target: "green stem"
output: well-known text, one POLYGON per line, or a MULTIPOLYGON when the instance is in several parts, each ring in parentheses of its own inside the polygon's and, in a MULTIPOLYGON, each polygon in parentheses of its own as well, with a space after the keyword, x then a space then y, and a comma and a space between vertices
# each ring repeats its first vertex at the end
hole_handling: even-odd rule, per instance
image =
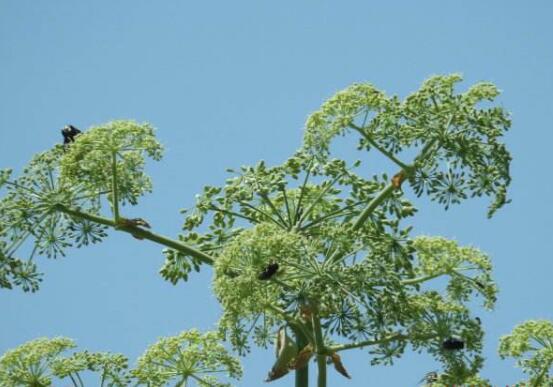
MULTIPOLYGON (((353 224, 352 230, 357 231, 361 227, 376 208, 392 194, 395 188, 393 183, 389 183, 377 196, 372 199, 353 224)), ((438 140, 436 139, 432 139, 425 145, 419 154, 414 159, 412 164, 406 167, 408 169, 403 169, 398 173, 402 172, 408 176, 413 173, 418 163, 422 161, 430 155, 432 148, 438 140)), ((334 263, 341 259, 344 253, 340 251, 336 251, 333 255, 328 258, 326 262, 334 263)), ((452 120, 451 119, 448 121, 447 128, 452 120)))
POLYGON ((326 355, 317 355, 318 376, 317 381, 317 387, 326 387, 327 385, 327 374, 326 355))
POLYGON ((286 191, 286 187, 285 187, 281 189, 282 195, 283 193, 283 198, 285 205, 288 221, 290 228, 294 225, 293 224, 291 213, 287 196, 286 191))
POLYGON ((259 213, 274 223, 278 226, 286 229, 287 228, 286 224, 279 223, 278 220, 274 219, 271 215, 253 206, 248 203, 239 200, 239 204, 243 206, 247 207, 254 211, 259 213))
POLYGON ((436 337, 436 334, 413 337, 399 333, 397 333, 377 340, 367 340, 359 342, 352 342, 352 343, 336 345, 328 347, 328 352, 337 352, 350 349, 366 347, 367 346, 383 344, 398 340, 406 340, 410 338, 412 339, 423 340, 431 339, 436 337))
POLYGON ((288 315, 285 311, 278 307, 270 304, 266 304, 265 307, 270 310, 274 312, 284 319, 290 326, 294 331, 298 330, 302 332, 309 342, 315 341, 313 337, 303 323, 292 317, 288 315))
POLYGON ((176 385, 174 386, 177 387, 186 387, 187 383, 187 379, 184 375, 179 382, 178 381, 176 385))
POLYGON ((142 239, 146 239, 151 241, 173 249, 197 259, 201 262, 209 265, 213 265, 215 261, 215 258, 205 253, 179 241, 166 237, 136 226, 123 225, 111 219, 88 213, 79 211, 59 204, 56 208, 60 211, 74 217, 88 220, 98 224, 102 224, 127 233, 142 239))
POLYGON ((70 378, 72 382, 75 387, 79 387, 79 386, 74 378, 70 372, 68 376, 70 377, 70 378))
POLYGON ((315 206, 334 185, 343 175, 344 174, 340 174, 331 181, 319 194, 310 204, 308 208, 303 212, 297 222, 299 228, 300 226, 301 228, 301 222, 303 222, 304 221, 315 206))
POLYGON ((117 182, 117 161, 116 154, 114 151, 112 154, 112 206, 114 218, 117 223, 120 217, 119 214, 119 196, 117 182))
POLYGON ((300 188, 299 195, 295 211, 294 218, 294 225, 298 222, 302 214, 301 212, 303 196, 311 173, 311 167, 313 163, 314 159, 315 158, 311 158, 302 184, 300 188))
POLYGON ((215 386, 209 383, 203 379, 193 374, 191 374, 190 377, 203 384, 200 385, 207 385, 205 386, 215 387, 215 386))
POLYGON ((401 168, 405 170, 409 169, 409 166, 397 158, 395 157, 393 153, 387 151, 373 140, 364 130, 364 128, 359 127, 352 123, 348 124, 364 137, 367 142, 401 168))
POLYGON ((281 215, 279 211, 274 205, 267 195, 263 194, 260 194, 260 196, 264 202, 265 202, 286 228, 288 229, 288 226, 285 220, 281 215))
MULTIPOLYGON (((309 377, 309 366, 307 365, 303 368, 295 370, 295 387, 308 387, 309 381, 308 383, 309 377)), ((301 330, 297 329, 294 329, 294 333, 296 338, 296 343, 299 350, 303 349, 309 342, 301 330)))
POLYGON ((437 274, 436 274, 424 276, 414 278, 401 281, 402 286, 403 285, 413 285, 428 281, 446 274, 448 273, 439 273, 437 274))
POLYGON ((76 375, 79 382, 81 386, 82 387, 84 387, 84 383, 81 378, 78 372, 76 372, 76 375))
POLYGON ((256 219, 241 214, 236 212, 220 208, 214 205, 210 205, 210 209, 214 211, 220 212, 224 214, 241 218, 247 220, 252 223, 254 224, 258 223, 256 219))
POLYGON ((356 220, 353 225, 353 230, 356 231, 365 223, 367 219, 378 206, 391 195, 395 188, 391 182, 372 200, 359 216, 356 220))
POLYGON ((317 380, 317 387, 326 387, 327 378, 326 359, 326 352, 322 330, 320 323, 320 319, 317 313, 313 312, 312 315, 312 319, 313 327, 315 335, 315 351, 317 358, 318 375, 317 380))

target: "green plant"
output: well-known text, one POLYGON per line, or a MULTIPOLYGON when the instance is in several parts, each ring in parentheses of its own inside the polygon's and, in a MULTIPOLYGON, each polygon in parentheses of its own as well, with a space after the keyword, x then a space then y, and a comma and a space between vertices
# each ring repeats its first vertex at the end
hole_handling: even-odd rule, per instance
POLYGON ((412 237, 412 228, 402 224, 417 211, 402 189, 408 183, 416 196, 425 195, 447 208, 472 196, 491 196, 488 217, 507 203, 510 156, 501 139, 511 123, 505 110, 490 103, 500 92, 490 83, 478 83, 461 94, 454 91, 460 75, 434 76, 404 100, 386 95, 369 84, 356 84, 333 96, 308 118, 303 146, 281 165, 267 166, 264 162, 239 168, 221 187, 206 186, 192 211, 186 211, 182 234, 173 239, 153 232, 145 220, 124 218, 121 206, 138 204, 139 198, 152 188, 143 168, 146 156, 159 161, 162 150, 150 125, 126 121, 117 121, 87 130, 66 147, 60 145, 35 157, 19 178, 11 179, 11 171, 1 172, 0 182, 9 191, 0 204, 1 226, 0 287, 21 286, 24 290, 37 291, 41 278, 33 259, 37 253, 56 258, 68 249, 102 241, 108 228, 163 245, 166 260, 159 273, 170 282, 186 281, 192 269, 199 270, 202 265, 214 266, 213 289, 223 308, 218 331, 243 356, 253 343, 266 348, 277 335, 277 356, 267 378, 273 380, 295 369, 297 387, 307 386, 309 359, 316 358, 319 387, 326 386, 327 361, 344 376, 350 377, 338 352, 367 346, 373 364, 390 364, 409 346, 417 351, 427 351, 444 365, 444 373, 453 384, 474 378, 481 366, 482 329, 478 320, 472 316, 467 305, 474 295, 481 297, 484 308, 492 309, 497 291, 491 275, 491 262, 483 252, 440 237, 412 237), (398 169, 391 174, 368 176, 364 161, 336 158, 331 148, 335 136, 358 135, 358 150, 380 154, 398 169), (27 238, 33 246, 31 257, 24 261, 13 256, 27 238), (443 293, 433 280, 441 277, 448 282, 443 293), (447 340, 462 343, 462 348, 448 348, 447 340), (205 232, 196 231, 201 224, 207 226, 205 232))
POLYGON ((511 357, 517 359, 517 364, 529 377, 529 385, 534 387, 539 386, 553 386, 553 377, 549 372, 553 364, 553 322, 546 320, 529 320, 515 327, 511 334, 501 337, 499 348, 499 353, 502 358, 511 357))

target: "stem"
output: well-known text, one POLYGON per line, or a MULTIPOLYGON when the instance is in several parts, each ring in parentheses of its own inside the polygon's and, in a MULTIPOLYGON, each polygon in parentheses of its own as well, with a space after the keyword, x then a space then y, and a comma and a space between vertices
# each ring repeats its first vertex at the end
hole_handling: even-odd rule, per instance
POLYGON ((315 335, 315 351, 317 358, 318 375, 317 380, 317 387, 326 387, 327 376, 326 369, 326 353, 322 331, 320 323, 320 319, 317 313, 313 312, 312 315, 312 319, 313 327, 315 335))
POLYGON ((379 151, 397 165, 401 168, 405 170, 409 169, 409 166, 394 156, 394 154, 385 150, 384 148, 379 145, 363 130, 364 128, 359 127, 352 123, 348 125, 361 134, 369 144, 379 151))
POLYGON ((287 225, 285 220, 284 219, 281 215, 279 211, 274 205, 267 195, 263 194, 260 194, 260 195, 263 200, 269 207, 282 223, 285 227, 286 228, 288 228, 288 225, 287 225))
POLYGON ((58 204, 56 208, 60 211, 74 217, 88 220, 96 223, 105 225, 130 234, 140 238, 149 240, 154 242, 176 250, 182 253, 193 257, 197 259, 201 262, 210 265, 214 264, 215 258, 184 243, 135 226, 124 226, 118 223, 113 220, 96 215, 72 209, 60 204, 58 204))
POLYGON ((117 223, 120 217, 119 214, 119 198, 117 182, 117 163, 116 154, 114 151, 112 154, 112 196, 113 194, 112 201, 112 206, 114 218, 117 223))
POLYGON ((70 378, 72 382, 75 387, 79 387, 79 386, 74 378, 70 372, 68 376, 70 377, 70 378))
MULTIPOLYGON (((361 227, 376 208, 393 193, 395 188, 393 184, 389 183, 377 196, 372 199, 353 224, 353 231, 357 230, 361 227)), ((433 139, 426 143, 426 144, 418 155, 414 158, 413 163, 400 171, 408 176, 413 173, 418 163, 428 157, 432 148, 438 140, 437 139, 433 139)), ((331 263, 335 263, 343 257, 343 252, 338 251, 328 258, 327 262, 331 263)), ((450 117, 446 127, 448 127, 451 121, 450 117)))
POLYGON ((247 220, 255 225, 258 221, 253 218, 249 217, 236 212, 227 210, 222 208, 220 208, 214 205, 210 205, 210 209, 214 211, 221 212, 221 213, 237 217, 247 220))
POLYGON ((431 339, 436 337, 436 335, 429 335, 413 337, 399 333, 398 333, 376 340, 369 340, 358 342, 354 342, 346 344, 342 344, 329 347, 327 351, 333 352, 337 352, 357 348, 361 348, 367 346, 382 344, 397 340, 406 340, 410 338, 415 338, 419 340, 424 340, 431 339))
POLYGON ((357 230, 364 224, 367 219, 372 213, 384 200, 388 198, 394 190, 394 184, 390 183, 372 200, 359 216, 353 225, 353 230, 357 230))
POLYGON ((196 380, 204 385, 211 386, 209 387, 214 387, 213 385, 207 382, 203 379, 193 374, 191 374, 190 377, 196 380))
POLYGON ((341 213, 351 209, 352 209, 356 206, 357 206, 363 203, 364 202, 360 201, 350 205, 340 208, 337 210, 331 212, 326 215, 320 217, 305 225, 300 227, 300 230, 305 230, 332 217, 336 217, 346 215, 348 214, 343 214, 341 213))
POLYGON ((259 213, 280 227, 285 228, 287 228, 285 224, 280 223, 269 214, 245 202, 239 201, 239 204, 243 206, 247 207, 259 213))
POLYGON ((324 355, 317 355, 318 376, 317 381, 317 387, 326 387, 327 385, 327 381, 326 356, 324 355))
POLYGON ((308 339, 309 343, 314 341, 313 337, 303 323, 292 317, 288 315, 285 311, 278 307, 270 304, 266 304, 265 307, 270 310, 281 316, 290 326, 293 330, 297 330, 302 332, 304 336, 308 339))
POLYGON ((308 167, 303 183, 300 188, 300 192, 296 207, 295 213, 294 216, 294 224, 295 224, 299 221, 301 214, 301 209, 302 201, 306 187, 308 181, 311 173, 311 168, 314 158, 311 158, 308 167))
POLYGON ((428 281, 446 274, 448 273, 439 273, 437 274, 429 275, 405 280, 401 281, 402 286, 403 285, 413 285, 428 281))
MULTIPOLYGON (((295 370, 295 387, 308 387, 309 381, 308 383, 309 377, 309 368, 308 363, 304 368, 295 370)), ((294 329, 296 339, 296 343, 299 350, 303 349, 309 342, 300 329, 294 329)))
POLYGON ((287 215, 289 225, 290 225, 291 228, 293 225, 293 223, 290 209, 286 192, 286 187, 285 187, 281 190, 282 192, 284 201, 287 215))
POLYGON ((299 227, 301 227, 301 222, 305 220, 310 212, 312 211, 315 206, 334 185, 343 175, 344 174, 340 174, 331 181, 319 194, 310 204, 308 208, 302 213, 297 222, 299 227))
POLYGON ((76 372, 76 375, 79 382, 81 386, 82 387, 84 387, 84 383, 81 378, 78 372, 76 372))
POLYGON ((187 381, 187 380, 186 376, 183 376, 179 382, 178 381, 176 385, 174 386, 177 387, 186 387, 187 381))

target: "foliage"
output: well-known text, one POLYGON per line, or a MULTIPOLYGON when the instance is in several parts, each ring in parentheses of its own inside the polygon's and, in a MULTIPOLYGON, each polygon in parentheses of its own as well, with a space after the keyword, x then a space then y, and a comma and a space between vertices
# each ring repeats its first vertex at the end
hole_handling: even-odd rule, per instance
POLYGON ((144 354, 138 359, 138 366, 131 372, 141 384, 156 386, 163 385, 171 380, 177 380, 176 386, 186 385, 187 379, 193 379, 201 386, 230 386, 230 384, 218 382, 214 374, 224 372, 232 378, 241 378, 242 372, 239 362, 229 354, 220 343, 220 338, 215 332, 209 332, 202 335, 198 330, 185 331, 176 336, 163 338, 148 348, 144 354))
POLYGON ((553 375, 549 374, 553 364, 553 322, 546 320, 529 320, 515 327, 511 334, 504 336, 500 339, 499 353, 502 358, 511 357, 517 359, 517 364, 529 377, 529 382, 531 386, 546 386, 553 385, 553 375))
MULTIPOLYGON (((144 354, 132 375, 142 383, 161 384, 173 379, 182 384, 190 378, 202 384, 219 383, 199 374, 220 366, 233 377, 241 376, 238 364, 217 342, 225 337, 242 356, 248 352, 252 341, 266 348, 278 331, 286 338, 286 328, 305 344, 278 356, 270 380, 316 355, 320 375, 326 375, 326 361, 330 359, 339 373, 349 376, 337 353, 344 350, 368 347, 372 364, 390 364, 408 348, 430 353, 445 367, 437 381, 458 384, 476 377, 482 365, 482 331, 479 319, 470 313, 469 306, 474 297, 482 297, 483 308, 492 309, 498 292, 491 275, 491 260, 477 249, 438 237, 415 236, 405 220, 418 212, 403 190, 408 183, 416 197, 425 195, 447 208, 472 196, 491 196, 488 217, 509 201, 506 194, 510 181, 509 168, 511 157, 501 139, 511 125, 507 112, 491 104, 500 92, 491 83, 479 83, 459 94, 454 89, 461 80, 459 74, 432 77, 407 98, 390 97, 370 84, 357 84, 337 93, 308 118, 302 147, 280 165, 268 166, 263 162, 233 170, 223 186, 206 186, 197 198, 194 210, 184 212, 183 232, 174 240, 139 228, 148 224, 142 219, 129 220, 121 217, 119 205, 136 204, 141 196, 152 189, 149 177, 143 172, 146 156, 159 161, 162 151, 150 125, 121 120, 89 129, 67 147, 58 146, 34 159, 20 177, 11 181, 10 171, 1 172, 0 181, 9 192, 1 202, 0 287, 19 285, 25 290, 37 290, 40 279, 32 260, 36 252, 53 258, 64 254, 66 248, 103 240, 107 226, 163 245, 166 259, 160 274, 173 284, 187 280, 191 271, 206 263, 214 265, 213 289, 223 308, 218 335, 191 331, 159 341, 144 354), (334 137, 348 134, 359 135, 358 150, 376 152, 397 166, 397 173, 367 176, 364 162, 335 158, 331 149, 334 137), (29 260, 18 260, 13 253, 30 236, 34 247, 29 260), (109 218, 101 214, 106 202, 111 210, 109 218), (447 348, 448 339, 463 344, 455 348, 447 348)), ((83 354, 66 366, 88 363, 83 354)), ((326 376, 320 376, 319 385, 324 385, 326 376)))
POLYGON ((144 172, 145 158, 150 157, 155 160, 160 160, 162 156, 162 147, 156 139, 154 134, 154 130, 148 123, 140 124, 130 121, 114 121, 107 124, 94 127, 77 137, 77 141, 71 145, 61 161, 61 177, 70 184, 83 184, 89 192, 100 192, 112 190, 113 168, 116 169, 118 191, 120 202, 124 203, 136 204, 139 197, 152 189, 151 179, 144 172), (113 163, 114 158, 116 162, 114 167, 113 163))
MULTIPOLYGON (((120 202, 136 204, 138 197, 151 189, 150 179, 144 173, 144 157, 149 156, 157 160, 161 157, 161 147, 154 136, 152 127, 148 124, 140 124, 130 121, 115 121, 105 125, 91 128, 85 133, 78 135, 69 148, 59 145, 34 157, 18 178, 10 181, 11 171, 5 170, 0 173, 0 187, 5 186, 7 193, 0 201, 0 287, 9 288, 19 286, 25 291, 36 291, 42 278, 34 261, 35 255, 44 255, 50 258, 65 256, 66 249, 72 246, 80 247, 99 242, 106 236, 105 225, 84 218, 72 216, 60 211, 60 207, 77 209, 97 216, 101 210, 103 197, 112 192, 112 155, 117 173, 117 184, 120 202), (17 259, 14 254, 26 240, 32 240, 32 248, 28 260, 17 259)), ((113 201, 112 194, 107 199, 113 201)))
POLYGON ((510 182, 509 165, 511 158, 504 144, 499 140, 511 124, 506 112, 500 107, 482 108, 482 101, 493 101, 500 91, 491 83, 478 83, 463 93, 455 95, 454 86, 463 79, 459 74, 444 76, 435 76, 426 81, 419 90, 401 101, 396 97, 389 97, 369 84, 356 84, 338 93, 322 105, 321 109, 310 116, 306 125, 305 146, 320 157, 328 156, 331 140, 338 135, 343 135, 352 130, 361 134, 359 149, 381 149, 395 156, 409 147, 427 144, 438 144, 432 157, 418 160, 409 180, 417 194, 428 193, 431 199, 444 204, 446 208, 468 197, 486 195, 495 197, 488 212, 489 217, 506 202, 506 189, 510 182))
POLYGON ((42 387, 51 386, 54 378, 62 379, 67 378, 71 380, 74 386, 82 386, 82 381, 79 373, 86 370, 97 372, 101 374, 101 386, 119 387, 128 385, 129 379, 126 374, 127 360, 124 356, 118 354, 77 352, 68 357, 62 357, 61 353, 76 347, 72 340, 60 337, 51 339, 41 338, 30 341, 12 350, 6 352, 0 359, 0 386, 11 387, 42 387))
POLYGON ((176 385, 181 386, 189 378, 195 380, 199 386, 217 387, 230 386, 230 384, 219 382, 215 374, 224 372, 233 378, 239 378, 243 373, 237 360, 228 354, 220 343, 220 339, 216 333, 208 332, 202 335, 196 330, 190 330, 173 337, 162 338, 150 347, 138 361, 137 367, 129 371, 127 358, 120 354, 84 352, 73 352, 70 356, 64 357, 62 353, 75 348, 74 342, 66 338, 41 338, 33 340, 5 353, 0 359, 0 387, 44 387, 53 385, 55 379, 70 380, 75 387, 83 387, 82 371, 91 371, 98 374, 100 387, 122 387, 131 385, 160 386, 173 379, 179 379, 176 385))

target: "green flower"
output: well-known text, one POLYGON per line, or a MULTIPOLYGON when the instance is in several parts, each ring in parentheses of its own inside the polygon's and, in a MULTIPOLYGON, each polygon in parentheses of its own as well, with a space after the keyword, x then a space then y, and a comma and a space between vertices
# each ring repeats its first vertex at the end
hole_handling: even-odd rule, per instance
POLYGON ((144 354, 139 358, 137 366, 132 372, 133 376, 138 380, 139 384, 144 384, 150 386, 160 386, 172 380, 176 382, 176 386, 181 386, 189 380, 195 380, 199 386, 213 386, 217 387, 230 386, 230 384, 218 381, 214 375, 224 372, 234 379, 241 378, 242 370, 237 359, 231 356, 220 343, 220 336, 212 331, 202 334, 197 330, 193 329, 181 333, 176 336, 162 338, 148 348, 144 354))
POLYGON ((511 357, 517 359, 517 365, 530 377, 529 382, 531 386, 548 386, 553 384, 553 375, 549 374, 553 364, 553 322, 546 320, 530 320, 521 324, 514 329, 511 334, 504 336, 500 339, 499 349, 499 353, 502 358, 511 357))

